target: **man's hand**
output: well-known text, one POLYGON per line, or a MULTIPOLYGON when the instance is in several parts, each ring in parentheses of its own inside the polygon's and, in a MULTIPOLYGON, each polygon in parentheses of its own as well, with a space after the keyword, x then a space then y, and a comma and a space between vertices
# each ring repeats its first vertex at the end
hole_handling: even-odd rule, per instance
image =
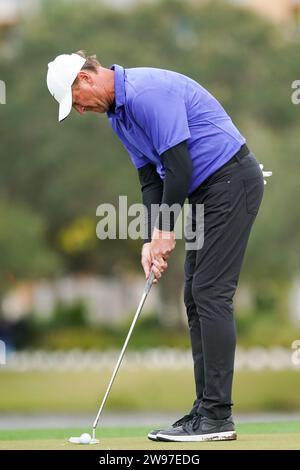
MULTIPOLYGON (((145 243, 142 248, 141 257, 141 263, 145 273, 146 279, 149 277, 152 265, 151 247, 151 243, 145 243)), ((155 278, 154 283, 157 283, 157 281, 155 278)))
POLYGON ((161 231, 156 228, 154 228, 152 239, 151 243, 145 243, 143 246, 141 256, 141 263, 143 267, 145 274, 147 279, 151 270, 154 272, 156 278, 154 282, 157 283, 157 281, 161 276, 163 272, 167 269, 167 260, 171 252, 175 247, 176 242, 175 241, 174 232, 161 231))
POLYGON ((174 231, 162 231, 155 227, 153 231, 152 239, 151 244, 151 252, 154 259, 160 261, 161 257, 162 259, 167 260, 171 253, 174 249, 176 244, 175 240, 174 231))

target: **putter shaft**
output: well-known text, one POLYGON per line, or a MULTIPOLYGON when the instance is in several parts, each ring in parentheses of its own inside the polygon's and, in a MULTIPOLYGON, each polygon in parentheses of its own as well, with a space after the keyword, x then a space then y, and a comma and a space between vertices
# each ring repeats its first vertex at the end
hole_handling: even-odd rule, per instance
POLYGON ((95 439, 95 435, 97 424, 98 426, 99 419, 108 396, 110 391, 119 368, 121 363, 129 341, 133 330, 136 323, 138 319, 144 304, 147 296, 150 290, 155 277, 152 270, 146 283, 143 294, 133 320, 126 339, 118 360, 114 370, 110 381, 103 399, 97 415, 93 424, 93 439, 95 439))

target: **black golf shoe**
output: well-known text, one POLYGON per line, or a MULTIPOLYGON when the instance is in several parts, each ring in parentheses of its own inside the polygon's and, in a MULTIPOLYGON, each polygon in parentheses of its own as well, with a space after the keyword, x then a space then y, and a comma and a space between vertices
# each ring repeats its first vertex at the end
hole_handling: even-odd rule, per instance
MULTIPOLYGON (((192 420, 195 416, 195 411, 194 413, 192 409, 191 412, 181 418, 172 424, 172 426, 170 429, 177 429, 175 428, 180 427, 184 424, 192 420)), ((160 429, 158 430, 154 430, 150 432, 149 433, 147 437, 151 440, 156 441, 161 440, 163 440, 158 438, 158 433, 162 433, 166 432, 164 430, 160 429)), ((169 431, 169 429, 166 430, 167 431, 169 431)))
POLYGON ((193 419, 188 421, 177 427, 166 430, 159 431, 155 440, 178 442, 214 441, 235 440, 237 437, 232 417, 222 420, 215 420, 197 415, 193 419))

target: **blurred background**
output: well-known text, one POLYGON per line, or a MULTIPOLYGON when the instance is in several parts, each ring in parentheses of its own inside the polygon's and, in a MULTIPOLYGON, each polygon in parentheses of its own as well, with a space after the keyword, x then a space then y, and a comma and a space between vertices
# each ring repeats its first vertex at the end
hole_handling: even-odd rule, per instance
MULTIPOLYGON (((57 55, 83 49, 90 54, 95 53, 104 67, 116 63, 126 67, 150 66, 179 71, 197 80, 219 99, 247 140, 258 159, 274 175, 267 184, 263 203, 251 237, 235 301, 238 342, 233 399, 236 413, 296 412, 300 410, 300 353, 300 278, 299 239, 300 225, 299 154, 300 140, 299 125, 300 107, 292 103, 292 82, 300 78, 300 2, 296 0, 222 0, 216 1, 144 0, 0 0, 0 78, 6 85, 6 104, 0 104, 0 339, 5 343, 6 355, 0 362, 0 415, 71 415, 95 412, 107 384, 143 290, 144 279, 140 263, 141 240, 99 240, 96 236, 96 207, 103 202, 118 205, 119 195, 128 195, 128 204, 141 201, 137 174, 121 144, 112 132, 106 116, 74 114, 60 125, 57 121, 58 105, 49 95, 46 85, 47 63, 57 55)), ((188 410, 194 399, 193 374, 188 331, 183 302, 183 275, 184 243, 179 240, 164 278, 153 288, 132 337, 125 361, 111 393, 106 411, 120 413, 168 412, 177 415, 188 410)))

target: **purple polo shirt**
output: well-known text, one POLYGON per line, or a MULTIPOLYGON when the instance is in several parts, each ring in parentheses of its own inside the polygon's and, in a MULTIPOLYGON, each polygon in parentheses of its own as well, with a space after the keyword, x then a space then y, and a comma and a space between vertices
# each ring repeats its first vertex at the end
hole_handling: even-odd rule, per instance
POLYGON ((205 89, 195 81, 181 74, 171 71, 153 68, 135 68, 125 69, 118 65, 114 65, 110 68, 115 71, 115 109, 107 112, 108 117, 113 129, 127 150, 134 165, 137 169, 149 163, 155 165, 157 173, 163 180, 165 175, 161 154, 177 144, 186 140, 193 165, 192 176, 188 194, 192 193, 206 178, 212 174, 228 161, 241 147, 245 140, 219 102, 205 89))

